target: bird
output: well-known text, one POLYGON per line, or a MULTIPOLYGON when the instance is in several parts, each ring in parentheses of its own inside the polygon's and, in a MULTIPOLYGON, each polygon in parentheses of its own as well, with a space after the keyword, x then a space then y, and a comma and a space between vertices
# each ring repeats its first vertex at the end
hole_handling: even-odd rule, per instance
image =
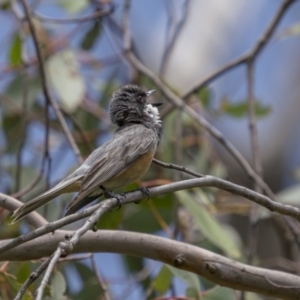
POLYGON ((126 186, 143 176, 149 168, 160 141, 162 130, 162 122, 159 114, 158 107, 163 103, 147 103, 148 98, 156 91, 154 89, 147 92, 138 86, 131 84, 123 86, 113 93, 110 103, 110 117, 112 124, 117 125, 117 130, 111 139, 95 150, 90 154, 80 167, 52 188, 26 203, 14 211, 13 216, 13 223, 17 222, 31 212, 49 202, 59 196, 66 193, 79 192, 66 208, 65 216, 72 214, 76 212, 98 198, 103 195, 106 197, 113 196, 112 191, 126 186))

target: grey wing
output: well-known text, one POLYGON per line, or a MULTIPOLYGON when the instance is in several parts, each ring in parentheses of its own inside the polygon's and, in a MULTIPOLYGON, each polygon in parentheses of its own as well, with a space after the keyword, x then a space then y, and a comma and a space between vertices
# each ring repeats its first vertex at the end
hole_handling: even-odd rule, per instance
POLYGON ((70 203, 70 207, 77 203, 97 189, 102 183, 115 176, 140 156, 156 148, 157 144, 157 137, 153 131, 141 125, 133 125, 121 131, 108 143, 102 146, 101 156, 100 156, 95 164, 91 166, 81 182, 81 188, 76 198, 70 203))

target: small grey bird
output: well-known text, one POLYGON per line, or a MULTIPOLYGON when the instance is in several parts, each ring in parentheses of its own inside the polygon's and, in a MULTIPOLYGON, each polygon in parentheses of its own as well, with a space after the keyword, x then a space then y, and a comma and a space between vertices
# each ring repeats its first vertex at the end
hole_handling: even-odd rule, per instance
POLYGON ((148 104, 147 99, 154 91, 145 92, 140 87, 133 85, 125 85, 115 92, 112 96, 110 104, 110 116, 112 123, 117 125, 118 129, 112 139, 93 151, 81 166, 51 189, 23 205, 14 211, 14 223, 39 207, 44 205, 64 193, 79 192, 73 200, 68 206, 65 215, 69 215, 74 213, 102 195, 109 195, 111 191, 125 186, 140 178, 148 170, 160 140, 162 126, 157 107, 163 103, 156 103, 148 104))

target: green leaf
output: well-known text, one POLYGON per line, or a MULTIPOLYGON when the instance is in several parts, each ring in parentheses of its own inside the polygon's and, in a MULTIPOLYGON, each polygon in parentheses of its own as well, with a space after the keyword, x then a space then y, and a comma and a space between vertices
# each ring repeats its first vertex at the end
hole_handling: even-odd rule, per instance
POLYGON ((19 264, 19 268, 16 275, 17 277, 18 282, 25 282, 30 275, 31 273, 30 266, 28 262, 22 262, 19 264))
POLYGON ((235 294, 234 290, 228 288, 215 286, 217 287, 215 287, 213 288, 204 292, 203 293, 201 299, 202 300, 220 300, 218 299, 227 300, 231 300, 235 298, 235 294))
POLYGON ((201 288, 200 286, 199 277, 195 274, 187 271, 181 270, 169 265, 166 265, 168 269, 172 272, 173 275, 177 277, 183 281, 187 284, 187 292, 189 295, 189 297, 192 296, 194 300, 195 299, 200 299, 201 288))
POLYGON ((63 300, 68 298, 65 296, 64 295, 66 291, 66 281, 64 277, 61 272, 57 271, 56 271, 51 281, 50 292, 51 290, 51 299, 56 300, 56 299, 63 300))
POLYGON ((277 198, 278 198, 280 202, 287 204, 294 205, 299 205, 300 201, 300 185, 298 184, 293 186, 292 186, 285 189, 281 191, 277 194, 277 198))
POLYGON ((19 115, 5 115, 3 119, 2 125, 3 127, 7 143, 7 146, 6 151, 11 152, 16 152, 19 148, 20 144, 20 140, 15 137, 20 137, 23 131, 23 130, 22 126, 23 122, 19 115))
POLYGON ((283 39, 284 38, 288 38, 298 36, 300 35, 300 22, 297 22, 287 28, 283 30, 279 33, 279 38, 283 39))
POLYGON ((9 53, 9 59, 12 66, 16 66, 21 64, 21 55, 22 47, 20 35, 17 31, 14 35, 11 47, 9 53))
POLYGON ((173 276, 172 273, 169 268, 165 265, 163 265, 163 266, 153 282, 153 286, 154 290, 160 293, 160 295, 164 295, 167 292, 171 285, 173 276))
POLYGON ((246 300, 262 300, 266 298, 263 298, 259 295, 254 293, 248 292, 246 292, 246 300))
POLYGON ((10 7, 10 0, 0 0, 0 6, 1 10, 5 10, 4 11, 9 9, 10 7))
MULTIPOLYGON (((3 273, 0 273, 0 299, 14 299, 13 294, 16 296, 22 285, 19 283, 14 275, 5 272, 1 272, 3 273)), ((27 290, 22 298, 24 300, 28 300, 33 299, 31 293, 27 290)))
POLYGON ((124 211, 123 209, 119 209, 109 212, 105 213, 100 219, 97 224, 97 228, 100 229, 119 229, 123 219, 123 215, 124 211))
POLYGON ((264 105, 259 102, 255 102, 255 115, 258 117, 264 117, 270 114, 271 111, 271 107, 269 106, 264 105))
POLYGON ((71 0, 59 0, 58 3, 66 9, 69 13, 74 14, 78 13, 83 10, 89 5, 89 1, 87 0, 75 0, 77 1, 71 0))
MULTIPOLYGON (((9 84, 6 89, 5 94, 0 98, 4 97, 2 102, 5 109, 5 113, 10 112, 22 112, 23 107, 23 103, 24 93, 23 94, 24 77, 20 75, 14 78, 9 84)), ((38 94, 41 90, 40 79, 37 77, 28 78, 27 86, 28 92, 27 98, 27 102, 26 106, 29 111, 33 107, 34 101, 38 94)))
MULTIPOLYGON (((35 168, 27 166, 23 166, 21 169, 21 174, 20 178, 21 182, 21 189, 29 185, 37 175, 37 171, 35 168)), ((45 181, 43 180, 45 179, 41 179, 35 187, 35 188, 30 190, 24 197, 25 200, 31 199, 32 197, 36 196, 36 192, 42 187, 45 181)), ((16 174, 16 165, 13 165, 9 167, 9 168, 12 178, 15 178, 16 174)))
POLYGON ((211 103, 211 89, 205 87, 198 90, 197 89, 196 94, 200 100, 204 108, 209 108, 211 103))
POLYGON ((84 97, 86 88, 84 80, 80 73, 79 66, 77 59, 74 53, 71 49, 65 49, 56 53, 48 59, 46 63, 47 71, 51 83, 56 92, 57 93, 64 108, 70 112, 76 111, 78 107, 81 103, 84 97))
POLYGON ((103 292, 101 288, 93 271, 85 265, 81 263, 77 262, 74 263, 74 264, 83 283, 83 289, 79 291, 76 295, 72 295, 72 299, 76 300, 89 299, 94 299, 96 294, 98 297, 100 299, 103 292))
POLYGON ((187 191, 180 191, 175 193, 178 197, 180 202, 187 210, 192 216, 199 231, 213 244, 224 251, 229 257, 237 258, 241 256, 240 250, 238 248, 232 240, 231 236, 228 233, 216 219, 207 211, 205 207, 197 203, 190 195, 187 191))
MULTIPOLYGON (((221 103, 221 105, 220 109, 225 113, 233 117, 239 118, 243 117, 247 114, 248 110, 248 105, 247 101, 243 101, 236 103, 232 103, 227 99, 223 99, 221 103)), ((263 117, 267 116, 270 112, 271 111, 271 107, 262 105, 260 102, 256 101, 255 104, 255 115, 258 117, 263 117)))
MULTIPOLYGON (((136 205, 128 205, 121 209, 124 209, 124 218, 122 222, 124 230, 135 231, 147 233, 152 233, 158 230, 162 230, 160 225, 150 210, 147 201, 143 200, 142 202, 136 205)), ((172 219, 172 207, 173 203, 172 198, 172 194, 169 194, 158 197, 151 197, 153 204, 162 218, 164 219, 166 223, 170 222, 172 219)))
POLYGON ((101 31, 101 25, 99 21, 95 21, 85 35, 82 40, 80 46, 81 44, 81 48, 85 50, 90 50, 94 45, 98 38, 101 31))

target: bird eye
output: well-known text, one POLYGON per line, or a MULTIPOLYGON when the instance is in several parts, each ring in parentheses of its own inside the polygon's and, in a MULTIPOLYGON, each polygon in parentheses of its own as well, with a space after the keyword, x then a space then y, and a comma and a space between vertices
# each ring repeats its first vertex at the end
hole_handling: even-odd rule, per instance
POLYGON ((143 97, 142 96, 138 96, 137 99, 137 100, 139 103, 143 103, 143 97))

